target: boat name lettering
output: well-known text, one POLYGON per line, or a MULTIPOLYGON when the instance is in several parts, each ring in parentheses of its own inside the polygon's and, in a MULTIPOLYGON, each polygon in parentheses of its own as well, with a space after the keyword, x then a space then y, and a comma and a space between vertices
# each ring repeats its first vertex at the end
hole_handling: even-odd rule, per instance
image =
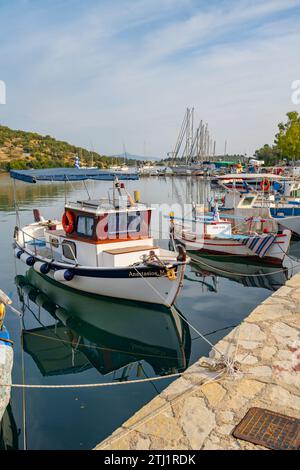
POLYGON ((139 276, 148 277, 146 276, 153 277, 157 277, 164 276, 166 273, 166 271, 161 269, 162 270, 156 271, 137 271, 139 272, 133 271, 129 271, 129 277, 141 277, 139 276))

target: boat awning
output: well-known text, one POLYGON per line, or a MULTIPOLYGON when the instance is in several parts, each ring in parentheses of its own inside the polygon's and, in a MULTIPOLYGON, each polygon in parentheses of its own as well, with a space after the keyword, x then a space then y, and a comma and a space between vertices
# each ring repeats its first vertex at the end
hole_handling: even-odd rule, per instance
POLYGON ((17 170, 11 170, 10 173, 11 178, 20 180, 29 183, 35 183, 39 181, 81 181, 90 179, 92 180, 113 181, 117 176, 119 180, 135 180, 139 179, 138 173, 134 172, 115 171, 95 169, 73 168, 52 168, 48 169, 17 170))

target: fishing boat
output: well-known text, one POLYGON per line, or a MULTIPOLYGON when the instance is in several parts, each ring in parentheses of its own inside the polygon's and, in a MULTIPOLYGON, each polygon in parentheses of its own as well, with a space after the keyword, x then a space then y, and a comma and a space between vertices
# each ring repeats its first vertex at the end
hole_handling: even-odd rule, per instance
MULTIPOLYGON (((188 253, 206 253, 211 255, 224 256, 229 260, 231 258, 243 258, 244 260, 274 264, 282 264, 288 250, 291 238, 291 230, 284 230, 280 233, 263 232, 259 233, 251 229, 239 231, 237 227, 233 228, 232 220, 220 219, 217 204, 213 214, 209 213, 204 215, 199 215, 195 214, 191 220, 186 219, 182 221, 170 214, 170 237, 175 243, 183 246, 188 253)), ((262 224, 265 219, 251 220, 262 224)))
POLYGON ((290 230, 296 235, 300 236, 300 200, 292 195, 295 192, 294 185, 289 185, 289 189, 287 189, 287 193, 283 195, 277 192, 274 194, 258 192, 259 191, 240 191, 236 189, 227 189, 223 198, 221 210, 224 218, 232 214, 234 219, 240 221, 242 216, 251 222, 251 218, 260 216, 265 219, 265 228, 270 228, 274 230, 278 229, 280 226, 290 230))
POLYGON ((214 187, 222 186, 229 189, 234 188, 243 191, 248 185, 251 189, 262 190, 264 191, 269 189, 272 183, 276 181, 279 182, 283 180, 282 174, 260 173, 230 173, 228 174, 220 175, 216 177, 211 180, 211 185, 214 187))
MULTIPOLYGON (((80 200, 65 203, 61 221, 44 219, 38 210, 34 210, 35 218, 34 222, 23 226, 16 224, 14 236, 15 256, 40 274, 70 288, 93 294, 111 297, 171 306, 179 293, 183 282, 187 260, 184 249, 176 253, 161 248, 155 244, 150 231, 152 208, 146 204, 139 202, 139 193, 134 200, 120 180, 123 176, 128 180, 128 174, 124 173, 114 177, 112 189, 107 198, 80 200)), ((75 169, 69 170, 64 178, 62 168, 59 174, 60 181, 73 180, 97 179, 97 175, 90 170, 86 173, 75 169)), ((12 178, 34 183, 40 179, 40 171, 11 171, 12 178)), ((55 180, 56 171, 48 171, 47 180, 55 180)), ((45 180, 45 175, 42 171, 41 179, 45 180)))
POLYGON ((144 362, 151 366, 156 375, 164 375, 185 370, 189 362, 191 347, 191 340, 188 325, 178 314, 175 308, 169 309, 163 306, 155 306, 148 304, 142 306, 133 302, 110 299, 71 291, 40 275, 31 268, 23 275, 19 275, 15 278, 20 300, 24 307, 25 319, 29 316, 33 319, 35 305, 38 312, 44 311, 48 314, 45 326, 40 320, 46 316, 40 314, 38 326, 30 329, 23 329, 22 333, 24 349, 34 360, 42 376, 66 375, 80 373, 93 367, 102 375, 115 373, 125 379, 127 372, 133 373, 144 362), (30 299, 31 309, 26 309, 27 299, 30 299))

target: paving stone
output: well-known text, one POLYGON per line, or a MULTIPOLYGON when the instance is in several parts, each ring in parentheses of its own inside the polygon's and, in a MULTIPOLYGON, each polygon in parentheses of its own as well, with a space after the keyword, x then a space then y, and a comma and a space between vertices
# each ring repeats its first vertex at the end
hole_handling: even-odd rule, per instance
POLYGON ((297 274, 291 278, 291 279, 287 281, 286 286, 289 287, 299 287, 300 285, 300 275, 298 274, 297 274))
POLYGON ((251 341, 255 341, 260 342, 265 341, 266 337, 265 333, 262 330, 258 325, 252 324, 247 322, 243 322, 240 327, 239 338, 242 342, 244 340, 251 341))
POLYGON ((299 305, 300 299, 300 289, 294 289, 290 295, 291 299, 292 299, 298 303, 299 305))
POLYGON ((217 350, 213 350, 210 355, 210 357, 217 359, 221 356, 232 357, 235 355, 236 349, 236 345, 227 341, 223 340, 225 341, 220 341, 217 345, 217 350))
POLYGON ((217 432, 223 435, 229 436, 231 433, 234 427, 232 424, 225 424, 221 426, 220 425, 217 429, 217 432))
POLYGON ((223 411, 225 412, 221 412, 220 415, 221 420, 225 423, 231 422, 233 420, 234 416, 234 414, 232 412, 228 411, 223 411))
POLYGON ((279 289, 273 294, 271 298, 273 299, 279 297, 289 297, 290 293, 293 291, 293 288, 285 286, 283 286, 279 289))
POLYGON ((300 373, 295 371, 280 371, 278 375, 279 376, 278 378, 280 382, 290 386, 294 388, 297 392, 298 395, 300 395, 300 373))
POLYGON ((165 389, 160 395, 160 397, 167 400, 171 400, 180 395, 186 392, 192 388, 192 387, 191 383, 187 381, 184 377, 180 377, 180 378, 176 380, 165 389))
POLYGON ((252 355, 243 353, 244 354, 240 354, 236 355, 236 361, 240 362, 241 364, 252 365, 258 363, 258 358, 252 355))
POLYGON ((219 442, 219 444, 215 443, 210 440, 208 440, 203 447, 203 450, 222 450, 223 448, 219 442))
POLYGON ((260 345, 260 343, 255 341, 241 341, 241 339, 238 343, 240 348, 241 346, 244 349, 249 350, 253 350, 257 349, 260 345))
POLYGON ((291 308, 294 304, 291 302, 287 302, 289 305, 285 305, 282 303, 278 305, 278 302, 273 302, 269 304, 262 305, 254 310, 247 320, 247 322, 255 323, 264 321, 276 320, 283 317, 282 316, 286 314, 287 308, 291 308))
POLYGON ((150 448, 151 442, 150 438, 142 436, 140 436, 137 440, 135 444, 135 450, 149 450, 150 448))
POLYGON ((264 378, 268 378, 272 376, 272 371, 271 367, 265 366, 255 366, 257 367, 253 367, 249 370, 249 374, 253 375, 254 376, 264 378))
POLYGON ((295 341, 295 340, 299 339, 299 330, 295 328, 293 328, 284 323, 280 322, 276 322, 271 328, 271 331, 273 335, 276 339, 278 343, 282 343, 286 345, 291 341, 295 341))
POLYGON ((259 353, 261 358, 266 361, 270 359, 276 355, 277 349, 273 347, 269 346, 265 346, 259 353))
POLYGON ((244 379, 238 383, 235 390, 236 390, 236 394, 239 395, 244 396, 242 397, 252 398, 262 390, 265 386, 266 385, 262 383, 254 380, 244 379))
POLYGON ((151 438, 153 436, 163 439, 169 442, 176 441, 183 437, 182 431, 175 418, 170 413, 162 412, 157 415, 151 419, 147 420, 144 424, 139 425, 138 429, 142 434, 147 435, 151 438))
POLYGON ((297 410, 300 414, 300 397, 292 394, 288 391, 282 387, 280 386, 272 385, 269 393, 270 405, 271 409, 274 405, 278 404, 282 407, 284 407, 291 408, 297 410))
POLYGON ((191 448, 194 450, 200 449, 204 441, 216 424, 215 415, 211 410, 207 408, 206 404, 204 399, 196 397, 188 397, 184 404, 183 413, 180 420, 180 423, 188 440, 189 440, 191 448))
POLYGON ((210 405, 214 407, 215 406, 221 401, 226 394, 227 393, 225 389, 220 385, 218 383, 214 382, 215 383, 210 383, 206 384, 201 387, 201 392, 204 394, 208 401, 210 405))
POLYGON ((152 414, 157 412, 165 406, 167 402, 160 396, 157 396, 146 405, 143 407, 136 413, 123 424, 123 426, 127 428, 133 426, 144 419, 146 417, 152 414))

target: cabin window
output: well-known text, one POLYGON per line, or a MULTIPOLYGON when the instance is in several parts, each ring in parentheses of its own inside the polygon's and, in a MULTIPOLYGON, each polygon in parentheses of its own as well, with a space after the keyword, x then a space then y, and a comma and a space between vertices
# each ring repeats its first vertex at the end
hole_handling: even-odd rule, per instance
POLYGON ((108 230, 109 238, 122 238, 126 237, 131 234, 135 234, 140 232, 141 228, 141 216, 140 212, 123 212, 125 213, 110 214, 108 218, 108 230))
POLYGON ((94 224, 94 217, 78 216, 77 221, 77 231, 78 235, 86 236, 87 237, 91 237, 93 236, 94 224))
POLYGON ((65 239, 62 243, 62 248, 63 256, 67 259, 74 261, 76 260, 76 255, 77 257, 76 250, 76 245, 74 242, 66 240, 65 239))
POLYGON ((137 213, 129 213, 128 216, 128 233, 139 233, 141 229, 141 213, 139 212, 135 212, 137 213))
POLYGON ((248 207, 251 206, 255 198, 253 197, 246 197, 241 201, 240 206, 248 207))

